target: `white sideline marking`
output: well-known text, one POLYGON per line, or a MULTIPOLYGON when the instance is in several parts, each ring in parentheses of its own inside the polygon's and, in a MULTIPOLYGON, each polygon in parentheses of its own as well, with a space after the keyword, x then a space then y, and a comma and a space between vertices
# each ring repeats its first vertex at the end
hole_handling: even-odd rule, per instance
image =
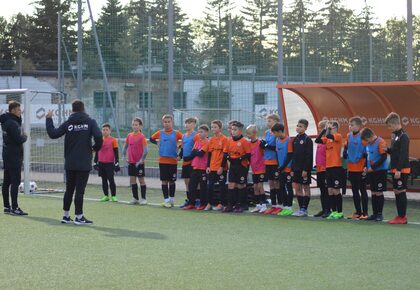
MULTIPOLYGON (((64 197, 48 194, 37 194, 32 196, 40 196, 45 197, 58 198, 62 199, 64 197)), ((89 198, 84 198, 84 200, 99 202, 100 200, 101 199, 89 198)), ((410 222, 409 220, 408 224, 411 225, 420 225, 420 222, 410 222)), ((159 206, 160 208, 161 204, 155 203, 154 203, 149 203, 146 205, 159 206)), ((130 204, 130 202, 128 201, 119 201, 116 203, 130 204)), ((174 205, 174 209, 179 208, 180 205, 174 205)), ((388 222, 388 220, 384 220, 381 222, 386 223, 388 222)), ((307 216, 312 218, 314 217, 312 216, 307 216)), ((344 222, 347 219, 343 219, 344 222)), ((348 222, 351 222, 349 219, 348 222)), ((140 207, 142 207, 141 205, 140 207)))

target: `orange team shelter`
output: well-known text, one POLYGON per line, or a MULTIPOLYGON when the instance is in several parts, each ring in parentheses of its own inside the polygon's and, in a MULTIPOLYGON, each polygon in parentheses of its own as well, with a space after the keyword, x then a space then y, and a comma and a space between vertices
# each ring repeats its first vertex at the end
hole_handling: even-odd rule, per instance
POLYGON ((410 138, 410 157, 420 159, 420 81, 400 81, 398 82, 345 83, 305 84, 281 84, 277 85, 286 128, 288 128, 287 119, 287 111, 284 105, 284 94, 283 90, 288 90, 298 95, 307 105, 313 116, 316 123, 322 120, 331 120, 338 121, 340 125, 340 132, 344 137, 348 132, 348 127, 349 119, 354 116, 361 116, 364 126, 372 128, 377 135, 383 137, 390 145, 390 137, 391 133, 384 122, 387 115, 392 111, 398 113, 401 117, 403 126, 410 138))

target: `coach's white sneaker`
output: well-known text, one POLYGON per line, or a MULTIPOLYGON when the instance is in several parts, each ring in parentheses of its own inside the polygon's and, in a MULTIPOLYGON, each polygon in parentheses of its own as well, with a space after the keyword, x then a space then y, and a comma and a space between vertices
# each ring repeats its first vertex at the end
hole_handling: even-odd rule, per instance
POLYGON ((139 204, 142 205, 147 205, 147 203, 148 203, 146 199, 140 199, 139 204))

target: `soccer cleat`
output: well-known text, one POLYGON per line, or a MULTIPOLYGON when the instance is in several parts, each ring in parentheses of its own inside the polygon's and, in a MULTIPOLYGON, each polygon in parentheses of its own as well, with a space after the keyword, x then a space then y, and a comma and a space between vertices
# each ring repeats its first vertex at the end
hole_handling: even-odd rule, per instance
POLYGON ((221 211, 224 213, 228 213, 233 212, 233 208, 231 206, 227 206, 221 211))
POLYGON ((332 213, 329 211, 327 211, 323 213, 321 217, 324 218, 328 218, 328 216, 332 213))
POLYGON ((347 216, 347 219, 360 219, 361 215, 362 214, 355 213, 351 214, 353 215, 347 216))
POLYGON ((183 208, 189 205, 189 203, 188 199, 185 199, 184 204, 179 207, 182 208, 183 208))
POLYGON ((344 218, 344 214, 341 212, 337 212, 335 216, 336 219, 343 219, 344 218))
POLYGON ((276 208, 269 214, 273 215, 277 215, 284 209, 282 208, 276 208))
POLYGON ((366 214, 362 214, 361 216, 360 214, 359 220, 366 220, 369 216, 366 214))
POLYGON ((306 216, 307 214, 305 216, 305 213, 304 209, 299 209, 299 210, 293 213, 292 216, 301 217, 306 216))
POLYGON ((222 204, 218 204, 218 205, 212 208, 213 210, 218 211, 222 211, 224 208, 222 204))
POLYGON ((264 213, 267 209, 267 205, 266 204, 262 204, 261 206, 261 210, 260 208, 259 213, 264 213))
POLYGON ((18 208, 14 209, 12 209, 11 212, 12 215, 21 216, 25 216, 29 214, 25 212, 22 209, 18 208))
POLYGON ((201 204, 199 199, 196 199, 195 203, 195 207, 200 207, 201 204))
POLYGON ((324 213, 322 210, 320 211, 316 214, 315 213, 314 217, 322 217, 322 216, 324 213))
POLYGON ((76 217, 74 221, 74 224, 77 225, 92 225, 93 223, 93 222, 87 219, 83 216, 79 219, 76 217))
POLYGON ((182 208, 184 210, 194 210, 195 208, 195 206, 193 205, 187 205, 182 208))
POLYGON ((201 211, 202 211, 207 207, 203 205, 198 206, 200 207, 196 207, 196 210, 201 211))
POLYGON ((280 216, 289 216, 293 215, 293 210, 289 208, 285 208, 279 213, 277 214, 280 216))
POLYGON ((73 222, 73 221, 69 215, 69 217, 63 216, 61 220, 61 223, 64 224, 68 224, 72 222, 73 222))
POLYGON ((382 214, 377 214, 376 217, 375 221, 378 222, 384 221, 383 220, 384 218, 382 214))
POLYGON ((172 204, 170 202, 166 202, 166 201, 162 203, 162 206, 166 208, 172 208, 172 204))
POLYGON ((11 214, 11 209, 6 207, 4 209, 4 214, 11 214))
POLYGON ((148 203, 146 199, 140 199, 139 204, 142 205, 147 205, 148 203))
POLYGON ((102 202, 107 202, 111 199, 107 196, 104 196, 99 200, 102 202))
POLYGON ((251 209, 251 213, 258 213, 261 209, 262 205, 261 204, 257 204, 255 208, 252 210, 251 209))
POLYGON ((118 200, 117 196, 112 196, 111 199, 112 202, 118 202, 118 200))
POLYGON ((390 224, 407 224, 407 220, 406 216, 403 217, 397 216, 395 218, 387 222, 390 224))
POLYGON ((171 207, 174 207, 174 197, 170 197, 170 201, 169 202, 171 205, 171 207))
POLYGON ((329 219, 330 220, 331 219, 335 219, 335 215, 338 213, 335 211, 331 212, 330 215, 325 219, 329 219))
POLYGON ((271 212, 275 210, 275 207, 270 207, 272 208, 269 208, 262 213, 264 214, 271 214, 271 212))
POLYGON ((235 206, 235 208, 233 210, 234 213, 242 213, 243 212, 243 208, 240 206, 235 206))
POLYGON ((129 202, 132 206, 133 205, 139 204, 139 200, 138 200, 134 198, 129 202))
POLYGON ((369 216, 366 220, 371 221, 375 221, 376 219, 376 214, 373 214, 369 216))
POLYGON ((211 211, 212 209, 212 207, 210 203, 208 204, 207 205, 204 209, 204 211, 211 211))

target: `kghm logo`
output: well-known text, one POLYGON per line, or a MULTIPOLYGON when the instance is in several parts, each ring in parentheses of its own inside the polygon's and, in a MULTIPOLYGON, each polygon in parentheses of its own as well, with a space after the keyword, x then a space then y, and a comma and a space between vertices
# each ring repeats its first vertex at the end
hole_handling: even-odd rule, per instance
POLYGON ((410 122, 409 118, 405 116, 401 118, 401 121, 404 126, 407 126, 410 122))

